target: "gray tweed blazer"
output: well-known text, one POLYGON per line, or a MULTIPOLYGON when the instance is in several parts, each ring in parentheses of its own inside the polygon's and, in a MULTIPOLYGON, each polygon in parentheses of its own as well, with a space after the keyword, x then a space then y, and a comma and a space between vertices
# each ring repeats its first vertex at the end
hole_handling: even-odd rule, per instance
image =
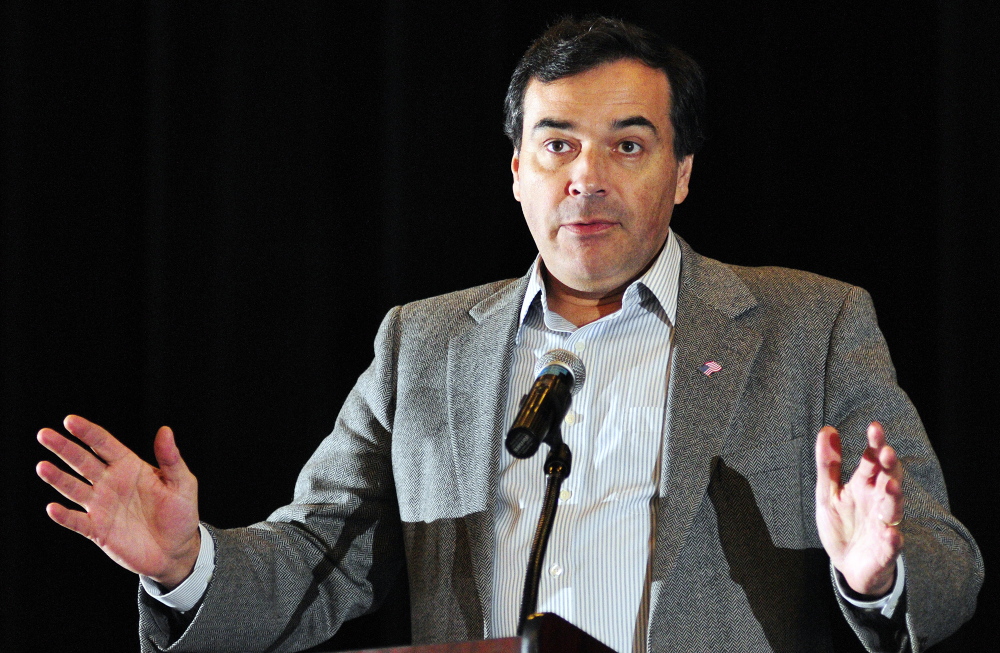
MULTIPOLYGON (((863 449, 868 421, 879 419, 904 463, 906 596, 905 625, 916 651, 943 638, 971 616, 983 574, 981 556, 970 534, 949 512, 941 471, 914 408, 899 386, 868 295, 859 288, 795 270, 728 266, 697 254, 681 240, 682 262, 663 479, 657 504, 649 642, 650 651, 838 651, 837 629, 848 623, 868 651, 883 650, 876 618, 841 602, 832 584, 830 565, 818 538, 814 515, 814 437, 824 423, 839 427, 844 441, 845 470, 852 470, 863 449), (697 369, 711 359, 724 368, 708 378, 697 369)), ((334 429, 305 466, 295 487, 294 502, 247 529, 212 530, 217 544, 216 570, 204 599, 183 629, 163 606, 140 591, 140 636, 144 651, 291 651, 310 647, 330 637, 343 621, 372 610, 405 567, 410 590, 414 643, 468 640, 501 635, 489 632, 493 514, 507 379, 520 304, 527 278, 499 282, 393 308, 379 329, 373 362, 347 398, 334 429)))

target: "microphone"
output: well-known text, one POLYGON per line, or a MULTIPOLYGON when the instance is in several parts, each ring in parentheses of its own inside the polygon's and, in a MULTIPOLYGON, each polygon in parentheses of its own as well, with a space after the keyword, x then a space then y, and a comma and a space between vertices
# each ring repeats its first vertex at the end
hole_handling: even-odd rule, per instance
POLYGON ((558 433, 558 426, 565 416, 571 402, 571 397, 583 384, 585 377, 585 369, 581 360, 574 353, 561 349, 554 349, 542 355, 536 368, 536 379, 528 394, 523 397, 520 410, 506 438, 506 448, 513 457, 524 459, 534 455, 542 442, 549 442, 550 433, 558 433))

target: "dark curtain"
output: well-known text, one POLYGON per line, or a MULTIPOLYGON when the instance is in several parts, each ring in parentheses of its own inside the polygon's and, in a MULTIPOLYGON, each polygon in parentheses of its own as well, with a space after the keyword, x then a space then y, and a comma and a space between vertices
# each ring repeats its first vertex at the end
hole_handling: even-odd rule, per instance
MULTIPOLYGON (((155 427, 169 423, 200 482, 202 519, 225 528, 255 522, 289 499, 297 469, 333 424, 341 401, 370 358, 373 334, 384 312, 395 304, 525 272, 535 252, 510 189, 510 147, 501 132, 501 103, 511 70, 531 38, 559 13, 597 10, 639 21, 669 37, 701 61, 709 75, 710 141, 696 160, 691 197, 675 214, 673 227, 703 254, 738 264, 801 267, 870 289, 904 386, 920 409, 944 467, 955 512, 979 539, 989 566, 998 541, 989 511, 996 499, 992 375, 1000 366, 996 342, 998 215, 998 19, 991 2, 969 0, 815 3, 785 1, 597 3, 490 1, 449 8, 414 2, 169 3, 163 2, 49 3, 9 0, 0 8, 2 283, 3 574, 2 650, 135 651, 136 581, 89 542, 49 522, 43 506, 58 497, 34 476, 33 464, 46 455, 32 435, 71 412, 95 419, 148 459, 155 427)), ((373 622, 353 626, 336 645, 379 644, 406 637, 406 614, 401 602, 373 622)), ((976 618, 938 651, 974 650, 1000 616, 995 583, 988 577, 976 618)))

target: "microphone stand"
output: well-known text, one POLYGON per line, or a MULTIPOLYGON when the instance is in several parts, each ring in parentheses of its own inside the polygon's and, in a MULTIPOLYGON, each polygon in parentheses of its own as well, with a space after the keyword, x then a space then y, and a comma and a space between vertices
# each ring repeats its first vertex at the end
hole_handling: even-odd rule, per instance
POLYGON ((546 440, 551 447, 544 464, 544 471, 547 479, 544 500, 531 548, 523 592, 517 631, 518 636, 523 636, 527 618, 536 612, 541 572, 547 547, 558 505, 558 500, 562 483, 570 474, 572 457, 570 449, 563 441, 558 425, 550 431, 546 440))

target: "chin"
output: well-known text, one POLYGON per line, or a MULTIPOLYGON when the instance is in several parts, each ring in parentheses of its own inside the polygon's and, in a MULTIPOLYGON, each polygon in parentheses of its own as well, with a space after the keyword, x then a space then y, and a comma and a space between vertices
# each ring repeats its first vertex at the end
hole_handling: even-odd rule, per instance
POLYGON ((574 279, 574 289, 583 292, 591 293, 608 294, 627 284, 629 280, 619 281, 619 276, 608 273, 603 273, 590 272, 592 273, 577 275, 574 279))

